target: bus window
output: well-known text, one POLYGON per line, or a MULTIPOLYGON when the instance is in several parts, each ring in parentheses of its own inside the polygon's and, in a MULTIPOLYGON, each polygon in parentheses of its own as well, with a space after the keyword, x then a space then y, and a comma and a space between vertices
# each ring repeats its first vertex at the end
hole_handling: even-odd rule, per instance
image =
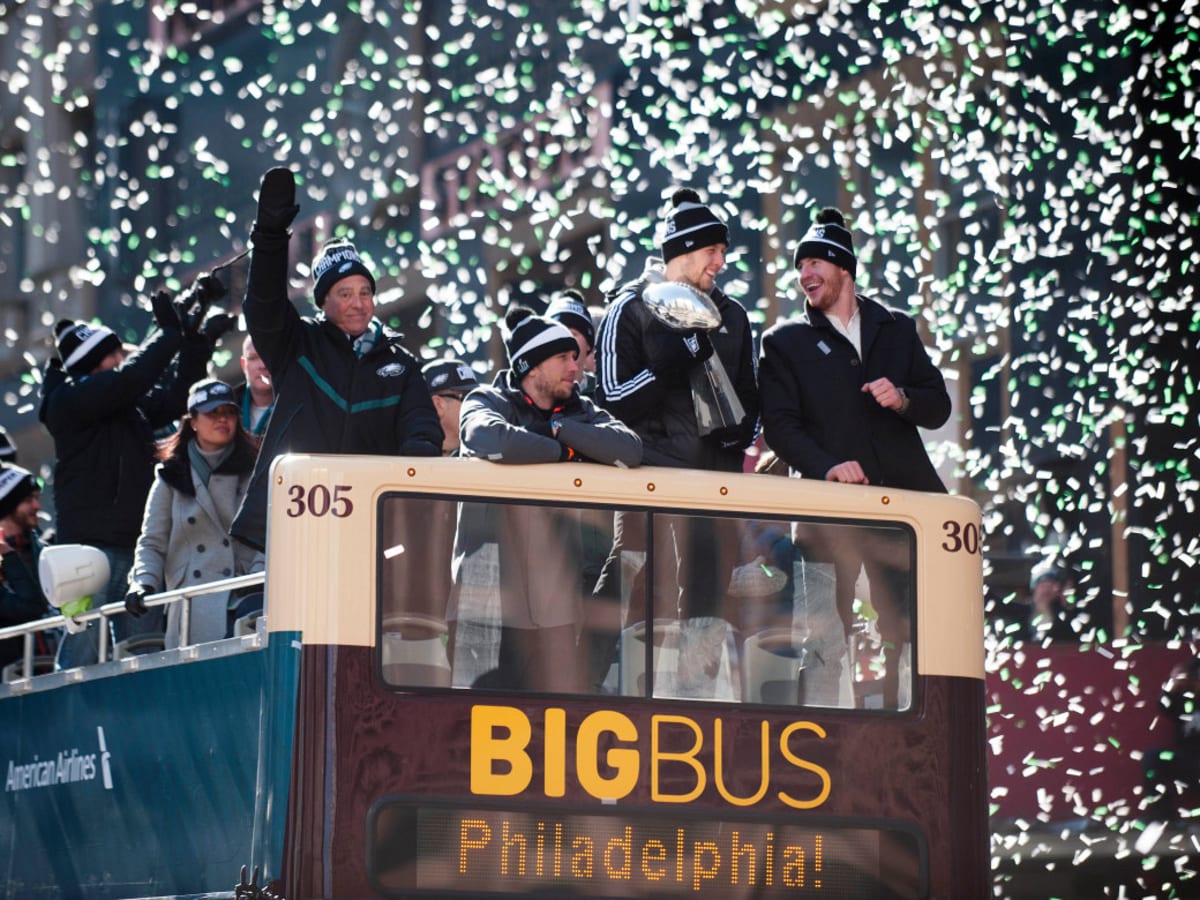
POLYGON ((436 687, 898 710, 910 704, 915 550, 911 530, 897 525, 794 520, 476 500, 470 502, 392 495, 381 503, 380 656, 384 680, 397 687, 436 687))

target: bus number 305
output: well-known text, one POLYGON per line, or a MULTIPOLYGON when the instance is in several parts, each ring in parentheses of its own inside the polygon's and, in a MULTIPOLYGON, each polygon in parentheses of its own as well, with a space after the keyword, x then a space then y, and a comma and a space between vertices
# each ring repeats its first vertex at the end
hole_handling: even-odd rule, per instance
POLYGON ((354 509, 353 504, 348 495, 351 489, 350 485, 336 485, 331 488, 321 483, 307 488, 303 485, 293 485, 288 488, 289 504, 286 513, 288 517, 295 518, 307 515, 322 517, 326 515, 342 518, 350 516, 354 509))

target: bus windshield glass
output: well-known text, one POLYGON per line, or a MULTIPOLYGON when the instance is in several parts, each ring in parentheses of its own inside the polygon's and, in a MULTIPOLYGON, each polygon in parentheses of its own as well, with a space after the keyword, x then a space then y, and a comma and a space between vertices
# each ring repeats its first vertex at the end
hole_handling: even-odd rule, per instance
POLYGON ((911 704, 916 550, 912 529, 900 524, 814 518, 787 519, 668 510, 585 507, 474 499, 466 502, 421 495, 388 494, 379 504, 379 661, 385 682, 397 688, 440 688, 662 698, 899 711, 911 704))

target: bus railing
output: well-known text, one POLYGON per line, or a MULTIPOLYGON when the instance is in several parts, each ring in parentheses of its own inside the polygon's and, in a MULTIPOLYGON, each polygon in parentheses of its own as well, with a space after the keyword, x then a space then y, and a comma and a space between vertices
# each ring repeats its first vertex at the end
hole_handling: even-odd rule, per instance
MULTIPOLYGON (((22 636, 24 643, 20 680, 29 679, 34 672, 34 635, 67 626, 69 620, 73 626, 87 626, 91 621, 101 620, 98 630, 98 663, 108 662, 109 652, 109 629, 105 627, 109 617, 126 612, 123 598, 71 617, 55 615, 0 629, 0 640, 22 636)), ((190 645, 190 601, 194 598, 222 592, 263 585, 266 573, 258 572, 192 585, 145 596, 146 608, 181 604, 179 643, 181 647, 190 645)))

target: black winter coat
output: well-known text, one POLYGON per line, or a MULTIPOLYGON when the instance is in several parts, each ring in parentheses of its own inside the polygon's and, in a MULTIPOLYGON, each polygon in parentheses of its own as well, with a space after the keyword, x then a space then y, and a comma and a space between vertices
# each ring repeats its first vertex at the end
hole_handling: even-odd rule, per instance
POLYGON ((253 344, 271 373, 277 399, 261 448, 251 484, 231 529, 233 536, 257 550, 265 550, 269 468, 275 457, 288 452, 440 456, 443 434, 417 360, 401 346, 402 335, 385 328, 379 342, 360 358, 346 334, 325 319, 302 318, 287 297, 287 241, 257 239, 252 257, 249 284, 243 310, 253 344))
POLYGON ((763 408, 763 431, 766 444, 805 478, 823 479, 831 467, 846 461, 857 459, 872 485, 940 492, 946 491, 926 452, 918 428, 938 428, 948 419, 952 405, 943 379, 923 347, 912 317, 860 296, 862 359, 848 339, 832 326, 824 315, 807 304, 804 318, 775 325, 763 335, 759 379, 763 408), (885 376, 908 393, 911 405, 903 415, 880 406, 862 388, 864 384, 885 376))
POLYGON ((716 289, 710 293, 722 317, 721 329, 708 333, 716 354, 720 357, 746 413, 740 425, 726 432, 700 436, 687 370, 655 371, 659 342, 672 333, 651 314, 640 297, 647 282, 639 281, 622 287, 611 296, 597 335, 596 354, 597 373, 596 402, 632 428, 643 441, 643 464, 742 472, 744 450, 753 442, 757 429, 759 405, 752 334, 745 308, 716 289))
POLYGON ((139 535, 143 512, 156 465, 154 431, 169 425, 186 412, 188 387, 203 377, 211 348, 203 337, 184 339, 178 330, 158 331, 119 367, 76 379, 65 372, 58 360, 52 360, 45 373, 39 417, 52 436, 55 444, 54 495, 58 542, 133 549, 139 535))

